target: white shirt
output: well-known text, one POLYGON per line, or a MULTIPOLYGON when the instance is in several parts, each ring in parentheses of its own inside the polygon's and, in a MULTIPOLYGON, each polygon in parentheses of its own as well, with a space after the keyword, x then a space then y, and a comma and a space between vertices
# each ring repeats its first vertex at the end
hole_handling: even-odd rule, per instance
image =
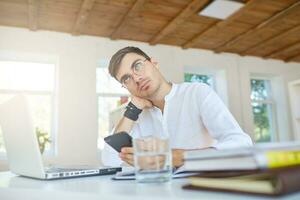
MULTIPOLYGON (((184 83, 180 84, 173 84, 170 92, 165 97, 164 115, 156 106, 149 109, 145 109, 140 115, 130 134, 134 138, 142 137, 152 135, 156 135, 167 134, 170 139, 170 144, 172 149, 196 149, 208 147, 213 147, 219 150, 231 148, 244 147, 252 146, 252 140, 241 128, 227 108, 218 96, 210 87, 205 84, 199 83, 184 83)), ((119 166, 122 162, 117 152, 106 144, 105 145, 102 154, 102 160, 104 165, 113 166, 119 166)))

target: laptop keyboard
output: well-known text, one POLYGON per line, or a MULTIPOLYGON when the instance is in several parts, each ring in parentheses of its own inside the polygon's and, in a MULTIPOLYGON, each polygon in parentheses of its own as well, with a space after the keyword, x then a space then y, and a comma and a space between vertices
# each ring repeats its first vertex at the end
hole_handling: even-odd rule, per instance
POLYGON ((77 171, 81 171, 84 169, 77 169, 63 168, 47 168, 46 171, 47 172, 51 173, 56 172, 62 172, 77 171))

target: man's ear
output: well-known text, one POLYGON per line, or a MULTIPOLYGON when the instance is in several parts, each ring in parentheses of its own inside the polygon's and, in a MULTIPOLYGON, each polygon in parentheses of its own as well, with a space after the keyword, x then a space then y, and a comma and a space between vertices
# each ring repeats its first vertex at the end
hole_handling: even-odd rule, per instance
POLYGON ((159 68, 158 61, 157 62, 154 58, 150 58, 150 61, 155 67, 159 68))

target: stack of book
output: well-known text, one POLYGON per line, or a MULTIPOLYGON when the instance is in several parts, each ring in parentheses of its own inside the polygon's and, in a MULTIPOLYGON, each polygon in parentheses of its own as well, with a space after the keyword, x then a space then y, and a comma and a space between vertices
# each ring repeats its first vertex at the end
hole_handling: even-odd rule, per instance
POLYGON ((252 148, 235 149, 218 151, 214 150, 202 151, 190 151, 185 153, 184 164, 185 170, 190 171, 196 171, 201 172, 197 175, 189 178, 189 184, 184 186, 183 189, 210 190, 219 191, 238 192, 252 194, 274 195, 276 196, 290 193, 300 191, 300 143, 288 143, 274 144, 275 143, 267 145, 257 145, 252 148))

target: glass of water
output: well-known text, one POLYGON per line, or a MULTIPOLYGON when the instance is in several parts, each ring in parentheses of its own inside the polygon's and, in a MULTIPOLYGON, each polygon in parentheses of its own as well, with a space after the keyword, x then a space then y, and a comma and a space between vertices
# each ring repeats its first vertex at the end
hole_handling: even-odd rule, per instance
POLYGON ((172 155, 168 138, 163 138, 155 137, 149 136, 151 137, 137 138, 133 140, 134 156, 135 176, 136 180, 141 183, 162 182, 166 182, 170 180, 172 175, 172 155))

